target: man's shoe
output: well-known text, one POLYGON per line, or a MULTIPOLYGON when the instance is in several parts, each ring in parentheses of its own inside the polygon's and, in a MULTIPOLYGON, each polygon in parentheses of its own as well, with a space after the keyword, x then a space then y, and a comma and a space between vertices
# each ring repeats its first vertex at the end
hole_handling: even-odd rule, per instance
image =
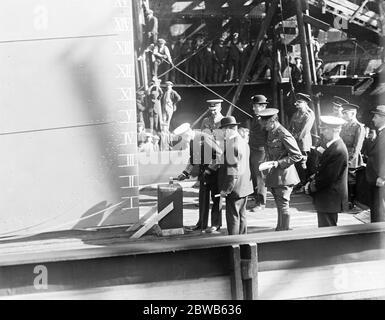
POLYGON ((258 205, 254 207, 250 210, 253 212, 257 212, 265 209, 265 205, 258 205))
POLYGON ((186 226, 185 229, 189 231, 193 231, 201 229, 200 228, 200 226, 196 225, 192 226, 186 226))
POLYGON ((213 227, 209 227, 205 229, 205 232, 208 233, 217 233, 217 232, 219 229, 219 227, 211 226, 213 227))

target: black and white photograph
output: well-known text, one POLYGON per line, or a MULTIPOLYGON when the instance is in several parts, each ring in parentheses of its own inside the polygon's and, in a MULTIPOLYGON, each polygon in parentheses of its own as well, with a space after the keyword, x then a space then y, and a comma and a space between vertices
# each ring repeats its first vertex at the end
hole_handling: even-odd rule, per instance
POLYGON ((135 300, 141 302, 127 306, 142 319, 212 316, 242 318, 248 313, 244 300, 385 300, 385 0, 2 0, 0 4, 0 148, 2 152, 0 171, 0 300, 135 300))

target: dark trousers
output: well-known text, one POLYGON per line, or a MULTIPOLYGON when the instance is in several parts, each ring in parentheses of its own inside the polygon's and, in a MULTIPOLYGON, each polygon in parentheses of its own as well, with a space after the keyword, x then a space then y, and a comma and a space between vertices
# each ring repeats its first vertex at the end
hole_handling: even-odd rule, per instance
POLYGON ((290 215, 289 208, 290 198, 293 188, 294 187, 288 186, 279 186, 281 187, 277 187, 271 188, 271 191, 274 197, 276 203, 278 214, 278 219, 277 224, 276 231, 289 230, 290 220, 290 215))
POLYGON ((246 234, 247 232, 246 211, 247 197, 239 198, 226 197, 226 219, 228 234, 231 235, 246 234))
POLYGON ((370 186, 370 208, 371 222, 384 222, 385 220, 385 187, 370 186))
POLYGON ((331 213, 321 212, 317 212, 318 226, 318 227, 322 227, 337 226, 338 217, 338 213, 331 213))
POLYGON ((224 65, 218 64, 220 63, 215 62, 214 67, 214 83, 222 83, 224 79, 226 73, 226 69, 224 65))
POLYGON ((265 150, 263 147, 259 150, 252 150, 250 154, 250 168, 254 191, 254 197, 256 201, 256 205, 265 205, 266 203, 267 188, 265 187, 265 183, 262 174, 259 170, 259 166, 265 159, 265 150))
POLYGON ((215 195, 220 193, 218 186, 218 177, 217 173, 213 173, 206 179, 200 181, 199 198, 199 220, 196 225, 202 230, 206 229, 208 226, 208 220, 210 205, 210 196, 213 203, 211 213, 211 226, 219 228, 222 224, 222 213, 220 209, 220 197, 215 197, 215 195))
POLYGON ((357 168, 349 168, 348 171, 348 198, 350 203, 353 204, 355 203, 356 197, 356 183, 357 179, 356 178, 357 176, 356 171, 357 173, 357 168))
POLYGON ((300 186, 302 186, 306 184, 309 176, 308 177, 307 162, 309 152, 301 151, 303 158, 302 156, 302 160, 294 164, 298 173, 300 180, 300 186))

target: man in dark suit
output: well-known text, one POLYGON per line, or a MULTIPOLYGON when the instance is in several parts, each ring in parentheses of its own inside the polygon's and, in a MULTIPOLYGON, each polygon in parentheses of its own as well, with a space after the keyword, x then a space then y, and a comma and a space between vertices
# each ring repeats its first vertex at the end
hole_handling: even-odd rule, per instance
POLYGON ((343 119, 332 116, 321 116, 321 133, 326 143, 326 149, 321 150, 322 153, 314 179, 307 185, 306 190, 309 188, 314 200, 314 204, 317 212, 318 223, 318 227, 337 226, 338 214, 347 208, 348 198, 347 176, 348 172, 348 152, 344 143, 340 137, 341 127, 345 122, 343 119))
POLYGON ((237 127, 239 123, 236 122, 235 118, 230 116, 222 119, 220 128, 224 131, 224 151, 223 156, 219 170, 219 183, 221 192, 221 196, 226 198, 226 216, 228 235, 247 234, 246 212, 247 196, 253 193, 253 188, 249 164, 249 158, 250 154, 249 147, 246 141, 239 135, 237 127))
POLYGON ((266 145, 266 161, 260 165, 260 171, 265 171, 266 177, 266 187, 270 188, 275 200, 277 206, 278 216, 276 231, 289 230, 290 218, 289 206, 291 194, 294 186, 300 182, 300 180, 294 164, 302 160, 302 155, 300 150, 296 141, 289 131, 284 128, 278 121, 278 109, 268 108, 259 112, 264 127, 268 133, 266 145))
POLYGON ((267 108, 268 102, 267 98, 263 95, 255 95, 251 97, 253 113, 253 118, 246 122, 246 126, 249 130, 250 134, 249 140, 250 154, 250 167, 254 189, 254 194, 255 204, 252 209, 253 212, 265 209, 266 201, 267 189, 265 186, 264 178, 259 169, 260 164, 265 161, 266 154, 265 149, 267 134, 262 124, 259 116, 259 112, 267 108))
POLYGON ((220 208, 220 198, 214 196, 219 194, 218 179, 218 160, 222 154, 222 150, 212 135, 202 131, 192 130, 187 123, 176 128, 173 132, 175 136, 181 136, 183 141, 189 142, 190 148, 190 157, 189 162, 184 171, 178 177, 179 182, 188 178, 193 174, 194 167, 199 166, 198 181, 199 179, 199 221, 190 229, 205 231, 208 233, 217 233, 222 224, 222 214, 220 208), (210 197, 213 202, 211 210, 211 227, 208 227, 208 220, 210 205, 210 197))
POLYGON ((372 121, 377 130, 377 137, 368 153, 368 157, 366 171, 366 177, 367 181, 370 186, 370 193, 371 197, 370 202, 371 222, 381 222, 385 221, 385 131, 385 105, 378 105, 372 113, 374 114, 372 121))

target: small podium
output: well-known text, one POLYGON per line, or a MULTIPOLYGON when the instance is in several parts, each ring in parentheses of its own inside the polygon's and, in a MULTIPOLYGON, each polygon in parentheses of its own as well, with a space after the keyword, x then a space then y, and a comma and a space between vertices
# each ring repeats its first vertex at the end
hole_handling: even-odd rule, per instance
POLYGON ((158 222, 159 226, 162 231, 162 236, 179 235, 184 234, 183 223, 183 190, 180 184, 174 182, 171 177, 168 184, 162 184, 158 185, 158 212, 162 212, 168 205, 173 204, 173 210, 158 222))

